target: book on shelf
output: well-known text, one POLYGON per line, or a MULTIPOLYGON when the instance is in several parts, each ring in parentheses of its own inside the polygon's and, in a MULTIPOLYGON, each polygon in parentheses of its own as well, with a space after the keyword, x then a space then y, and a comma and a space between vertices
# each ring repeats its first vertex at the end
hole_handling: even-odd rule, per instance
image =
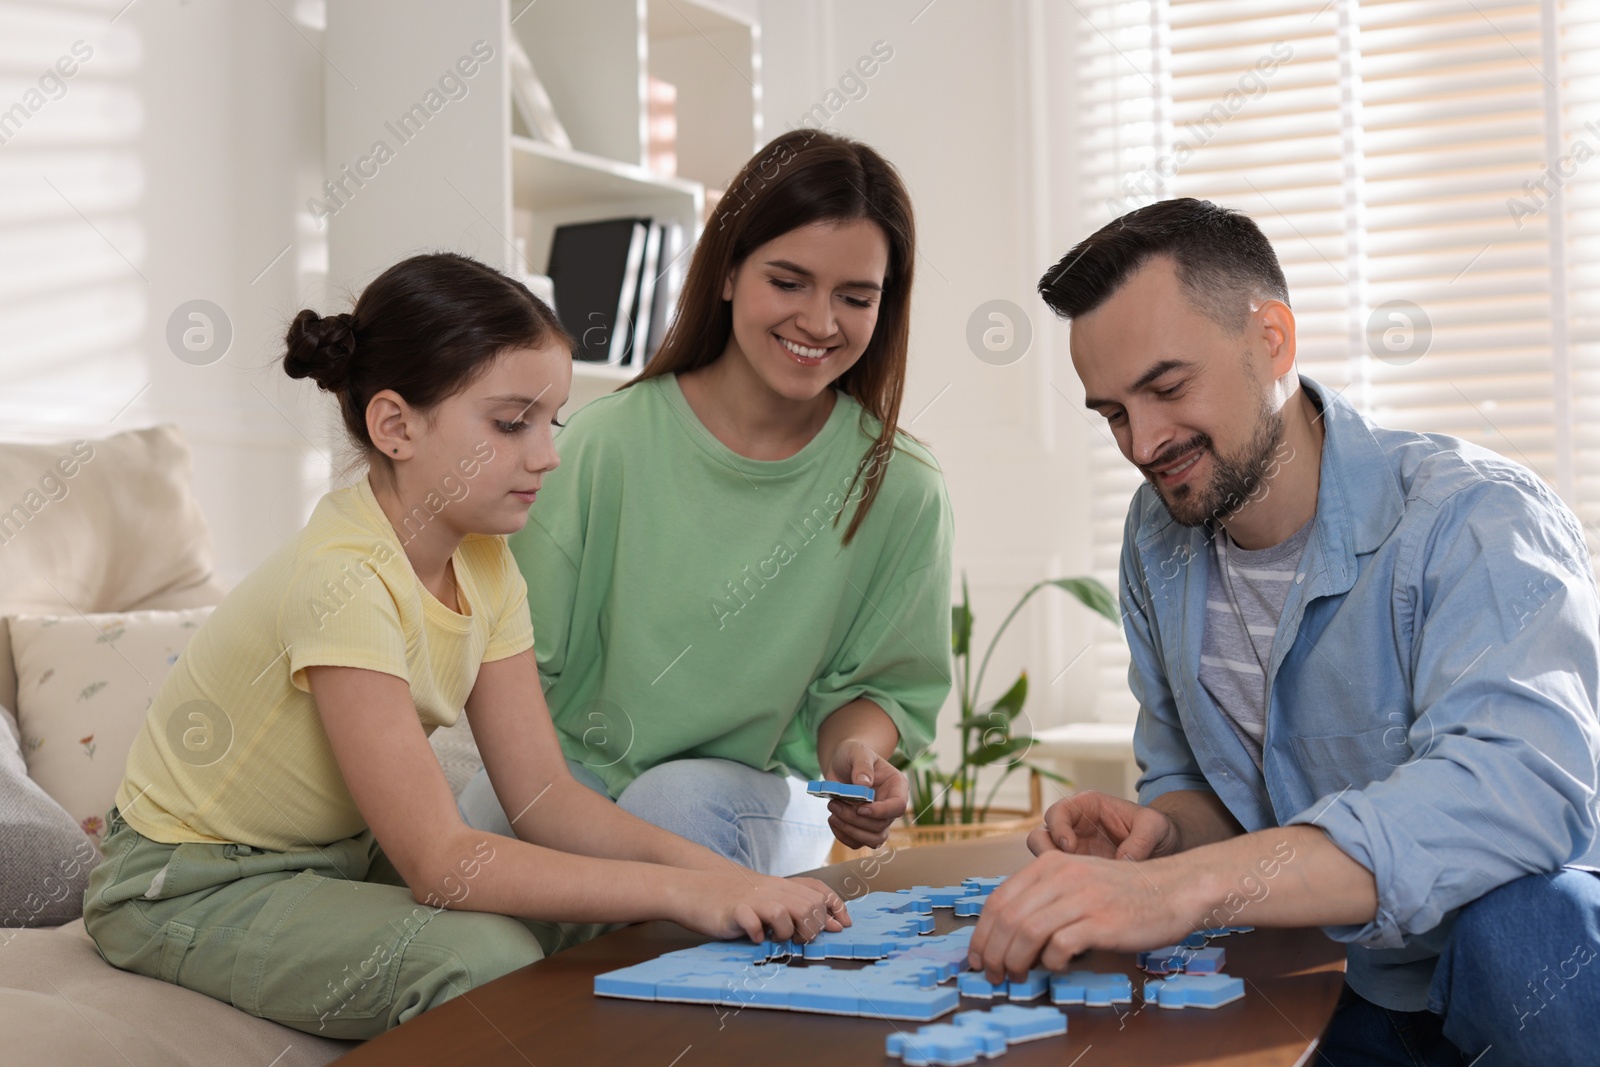
POLYGON ((508 33, 506 39, 512 99, 516 110, 532 138, 570 150, 572 145, 568 134, 556 113, 546 88, 539 78, 527 53, 514 33, 508 33))
POLYGON ((662 230, 658 269, 656 273, 655 290, 644 356, 646 362, 655 355, 664 337, 668 325, 675 314, 677 300, 683 286, 687 262, 684 227, 676 220, 665 220, 660 223, 662 230))
POLYGON ((576 341, 575 360, 630 368, 641 368, 658 347, 671 318, 682 283, 683 227, 675 221, 630 216, 556 226, 553 237, 548 272, 554 284, 554 307, 561 322, 576 341))
POLYGON ((652 220, 648 223, 648 228, 631 322, 633 331, 628 355, 633 365, 642 365, 647 348, 653 309, 653 304, 657 288, 655 283, 659 272, 659 258, 663 228, 660 222, 652 220))
POLYGON ((514 238, 514 247, 516 255, 513 276, 522 283, 538 298, 553 310, 555 309, 554 289, 552 279, 546 274, 530 271, 526 238, 520 235, 514 238))

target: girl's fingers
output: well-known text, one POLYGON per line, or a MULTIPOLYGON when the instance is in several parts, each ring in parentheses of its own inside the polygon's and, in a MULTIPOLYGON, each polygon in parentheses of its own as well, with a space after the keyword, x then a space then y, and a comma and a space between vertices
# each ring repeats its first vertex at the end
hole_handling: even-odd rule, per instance
POLYGON ((813 878, 795 879, 799 883, 816 889, 821 896, 822 904, 830 916, 847 919, 848 913, 845 901, 832 889, 820 880, 813 878))
POLYGON ((852 925, 853 921, 849 914, 847 905, 843 898, 829 889, 826 900, 830 918, 839 924, 841 928, 852 925))

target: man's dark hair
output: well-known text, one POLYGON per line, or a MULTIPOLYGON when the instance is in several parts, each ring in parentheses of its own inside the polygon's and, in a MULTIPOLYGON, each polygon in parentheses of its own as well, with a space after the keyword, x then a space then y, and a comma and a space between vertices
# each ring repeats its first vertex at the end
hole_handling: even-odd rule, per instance
POLYGON ((1274 250, 1256 223, 1244 214, 1190 197, 1157 202, 1127 213, 1080 242, 1042 276, 1037 290, 1056 315, 1071 320, 1099 307, 1154 255, 1168 255, 1176 261, 1177 275, 1195 308, 1232 334, 1242 331, 1248 322, 1250 301, 1261 296, 1289 302, 1286 282, 1274 250))

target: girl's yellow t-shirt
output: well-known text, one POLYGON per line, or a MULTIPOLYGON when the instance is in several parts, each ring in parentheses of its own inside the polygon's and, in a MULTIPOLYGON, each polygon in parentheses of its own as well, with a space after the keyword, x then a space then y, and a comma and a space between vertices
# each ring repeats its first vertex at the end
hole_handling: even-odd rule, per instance
POLYGON ((455 724, 482 664, 523 652, 534 644, 525 582, 502 535, 467 535, 452 556, 460 613, 441 603, 418 579, 403 548, 448 504, 435 493, 394 528, 365 479, 321 498, 304 529, 234 588, 196 632, 153 698, 114 800, 124 820, 141 834, 160 842, 233 842, 276 851, 305 848, 355 836, 366 824, 343 779, 303 673, 309 665, 349 666, 384 672, 406 680, 424 733, 455 724))

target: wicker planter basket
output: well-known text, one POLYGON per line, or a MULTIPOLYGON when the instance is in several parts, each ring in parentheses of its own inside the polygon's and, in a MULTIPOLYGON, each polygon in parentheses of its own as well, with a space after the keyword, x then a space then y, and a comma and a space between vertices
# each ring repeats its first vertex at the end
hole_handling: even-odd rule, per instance
MULTIPOLYGON (((1030 808, 1026 811, 1013 808, 989 808, 983 821, 971 823, 955 823, 935 825, 910 825, 903 818, 890 828, 887 846, 892 850, 911 847, 976 839, 1031 830, 1043 824, 1043 812, 1041 780, 1038 774, 1030 772, 1030 808)), ((871 854, 871 849, 850 849, 836 841, 829 856, 829 863, 839 863, 856 856, 871 854)))

